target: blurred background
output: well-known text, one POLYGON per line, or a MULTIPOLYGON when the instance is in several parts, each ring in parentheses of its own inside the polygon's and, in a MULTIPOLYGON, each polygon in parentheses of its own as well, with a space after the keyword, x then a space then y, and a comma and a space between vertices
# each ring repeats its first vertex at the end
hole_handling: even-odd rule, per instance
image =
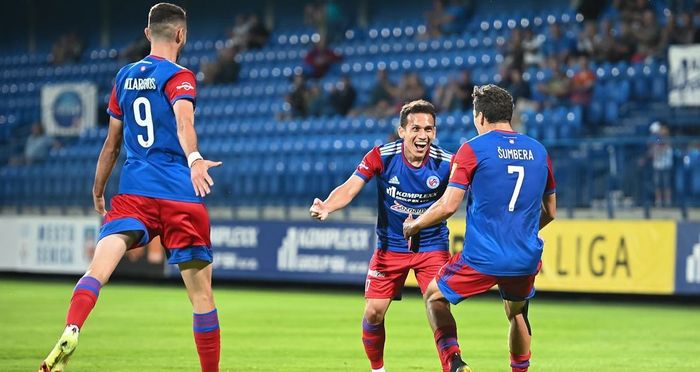
MULTIPOLYGON (((374 247, 373 221, 376 215, 376 186, 369 184, 350 206, 323 225, 309 221, 307 209, 314 197, 323 198, 350 175, 363 155, 374 146, 394 139, 401 104, 422 97, 436 104, 439 145, 452 152, 475 135, 470 94, 475 84, 495 83, 508 89, 515 97, 514 127, 542 141, 550 151, 558 184, 559 221, 543 232, 547 244, 543 288, 560 291, 700 294, 700 226, 700 166, 700 2, 679 0, 550 1, 518 0, 488 1, 446 0, 277 1, 235 2, 214 0, 205 2, 175 1, 189 12, 188 42, 178 62, 196 73, 199 87, 196 116, 200 150, 208 158, 225 162, 212 172, 217 184, 207 202, 213 221, 212 236, 217 255, 216 278, 312 282, 316 280, 362 285, 367 261, 374 247)), ((92 209, 91 190, 96 160, 106 134, 106 107, 116 71, 123 65, 149 53, 143 32, 151 2, 115 0, 58 2, 29 0, 17 2, 0 13, 0 177, 0 199, 3 236, 7 237, 1 271, 82 273, 92 254, 100 222, 92 209)), ((150 248, 131 251, 119 273, 160 276, 173 274, 164 266, 162 250, 157 240, 150 248)), ((451 221, 453 249, 462 249, 463 211, 451 221)), ((108 187, 108 197, 117 191, 118 165, 108 187)))

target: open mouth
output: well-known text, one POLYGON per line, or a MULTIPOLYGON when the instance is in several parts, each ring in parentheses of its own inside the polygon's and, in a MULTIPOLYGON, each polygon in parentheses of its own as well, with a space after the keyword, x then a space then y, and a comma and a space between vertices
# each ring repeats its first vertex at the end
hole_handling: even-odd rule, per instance
POLYGON ((420 141, 419 142, 415 142, 414 144, 417 149, 418 150, 422 152, 423 151, 428 148, 428 142, 424 142, 420 141))

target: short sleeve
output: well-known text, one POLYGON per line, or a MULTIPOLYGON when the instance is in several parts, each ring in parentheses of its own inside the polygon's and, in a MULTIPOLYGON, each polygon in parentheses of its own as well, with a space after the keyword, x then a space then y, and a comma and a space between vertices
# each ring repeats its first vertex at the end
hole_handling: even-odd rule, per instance
POLYGON ((471 146, 467 142, 460 147, 460 148, 456 154, 452 157, 451 171, 448 186, 457 187, 466 190, 471 183, 478 162, 475 154, 471 146))
POLYGON ((383 164, 381 158, 379 147, 375 147, 367 153, 362 160, 355 170, 354 174, 358 176, 367 182, 369 182, 375 175, 380 173, 383 169, 383 164))
POLYGON ((545 190, 545 194, 551 194, 556 192, 556 183, 553 172, 551 159, 548 155, 547 157, 547 167, 548 169, 547 182, 545 190))
POLYGON ((107 113, 112 117, 116 119, 121 120, 123 119, 123 113, 119 105, 116 95, 116 85, 115 85, 112 90, 109 101, 108 106, 107 113))
POLYGON ((196 89, 196 82, 194 74, 190 70, 182 69, 170 78, 165 87, 164 91, 170 102, 172 104, 181 99, 189 99, 195 105, 196 89))

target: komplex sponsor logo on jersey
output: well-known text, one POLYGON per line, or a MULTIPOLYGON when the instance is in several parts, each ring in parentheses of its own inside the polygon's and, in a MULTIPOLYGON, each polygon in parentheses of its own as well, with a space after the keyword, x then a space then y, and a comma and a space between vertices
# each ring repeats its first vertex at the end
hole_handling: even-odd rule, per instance
POLYGON ((393 186, 386 189, 386 193, 393 198, 401 201, 413 203, 421 203, 437 197, 438 193, 437 192, 427 193, 416 193, 404 192, 393 186))

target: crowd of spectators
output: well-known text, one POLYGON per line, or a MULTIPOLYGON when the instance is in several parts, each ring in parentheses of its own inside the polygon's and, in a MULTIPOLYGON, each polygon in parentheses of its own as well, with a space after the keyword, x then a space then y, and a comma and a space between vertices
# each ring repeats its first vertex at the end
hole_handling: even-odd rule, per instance
POLYGON ((254 14, 248 15, 237 15, 233 26, 227 33, 228 38, 222 47, 218 48, 215 60, 203 62, 200 67, 200 79, 204 84, 225 83, 231 83, 237 80, 240 69, 240 65, 236 59, 237 55, 243 51, 262 48, 265 44, 269 36, 269 32, 258 16, 254 14))

